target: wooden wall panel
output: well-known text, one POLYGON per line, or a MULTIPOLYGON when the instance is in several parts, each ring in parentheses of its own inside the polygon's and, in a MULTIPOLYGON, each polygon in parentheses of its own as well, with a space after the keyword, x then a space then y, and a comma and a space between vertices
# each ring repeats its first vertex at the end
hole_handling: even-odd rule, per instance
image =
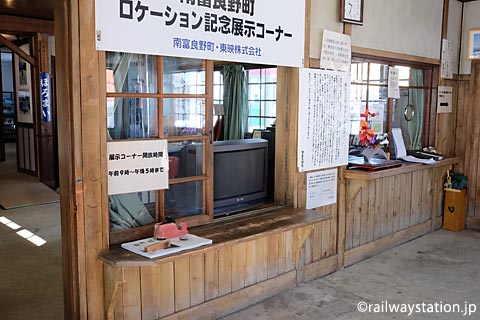
POLYGON ((159 282, 158 277, 157 267, 142 267, 140 270, 141 274, 140 278, 141 294, 141 310, 142 320, 153 319, 158 318, 158 300, 159 290, 158 286, 159 282))
POLYGON ((461 158, 461 162, 455 167, 455 171, 463 174, 469 177, 467 195, 467 227, 478 229, 480 218, 480 167, 478 163, 480 160, 480 62, 476 61, 472 61, 471 76, 463 76, 459 78, 457 88, 457 100, 455 136, 455 155, 461 158))
MULTIPOLYGON (((163 317, 175 313, 175 286, 174 282, 175 278, 174 273, 174 262, 168 262, 159 265, 157 270, 159 282, 158 283, 158 311, 159 317, 163 317)), ((149 292, 144 293, 149 295, 149 292)))
POLYGON ((432 168, 426 166, 420 170, 413 172, 408 172, 395 175, 379 177, 371 180, 347 179, 346 196, 346 222, 345 247, 346 251, 357 248, 407 229, 421 225, 435 218, 435 223, 432 223, 432 230, 437 228, 436 217, 440 216, 442 212, 443 179, 446 171, 451 165, 445 165, 432 168))
POLYGON ((219 293, 219 264, 218 260, 219 260, 218 250, 210 250, 205 255, 205 298, 207 301, 218 297, 219 293))
POLYGON ((123 295, 123 313, 124 319, 141 319, 141 297, 140 272, 140 268, 136 267, 130 268, 124 268, 123 271, 124 276, 123 295))
MULTIPOLYGON (((105 310, 111 309, 111 319, 148 319, 175 318, 177 314, 184 314, 208 304, 215 306, 216 301, 230 301, 231 305, 236 305, 230 298, 245 290, 254 290, 249 292, 255 292, 255 286, 262 287, 286 276, 289 280, 293 271, 310 266, 307 281, 334 271, 337 269, 336 240, 336 219, 327 219, 312 224, 288 230, 281 230, 253 239, 235 241, 215 247, 207 248, 199 252, 194 251, 170 259, 166 262, 157 265, 137 267, 114 267, 107 265, 105 269, 105 310), (116 284, 121 295, 113 300, 116 284), (298 257, 310 256, 308 263, 302 264, 306 261, 298 257)), ((217 306, 219 311, 224 306, 217 306)), ((332 211, 338 209, 333 205, 332 211)), ((212 310, 212 315, 217 311, 212 310)))

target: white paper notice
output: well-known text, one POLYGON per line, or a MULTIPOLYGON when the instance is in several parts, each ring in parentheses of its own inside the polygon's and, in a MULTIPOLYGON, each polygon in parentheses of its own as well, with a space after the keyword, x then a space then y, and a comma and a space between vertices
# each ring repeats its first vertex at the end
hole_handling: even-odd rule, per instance
POLYGON ((452 103, 453 87, 442 86, 438 86, 438 98, 437 113, 451 113, 452 111, 452 103))
POLYGON ((351 67, 351 37, 347 35, 327 30, 323 30, 323 36, 320 60, 320 68, 339 71, 349 72, 351 67))
POLYGON ((337 201, 337 169, 333 169, 325 171, 310 173, 307 174, 307 191, 306 208, 311 209, 336 203, 337 201))
POLYGON ((313 69, 300 69, 300 95, 298 129, 298 155, 297 164, 300 172, 347 165, 348 161, 350 118, 350 73, 313 69))
POLYGON ((399 76, 399 68, 389 67, 388 86, 388 98, 400 99, 399 76))
POLYGON ((442 44, 442 50, 441 73, 441 77, 445 79, 453 79, 453 71, 454 73, 453 66, 453 46, 452 42, 447 39, 443 39, 442 44))
POLYGON ((111 195, 152 190, 164 189, 168 188, 168 153, 166 140, 149 140, 147 141, 116 141, 107 143, 108 169, 108 194, 111 195))

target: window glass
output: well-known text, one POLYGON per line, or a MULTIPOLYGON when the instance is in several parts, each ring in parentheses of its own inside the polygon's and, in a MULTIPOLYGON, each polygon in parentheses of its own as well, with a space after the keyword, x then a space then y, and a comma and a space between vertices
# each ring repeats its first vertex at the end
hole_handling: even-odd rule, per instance
POLYGON ((276 92, 277 68, 263 68, 261 69, 252 69, 247 71, 247 86, 249 103, 248 126, 248 132, 253 132, 254 129, 265 129, 275 123, 276 111, 276 92))
POLYGON ((351 72, 352 82, 367 82, 368 80, 368 63, 362 62, 357 62, 353 61, 351 67, 351 72))
MULTIPOLYGON (((376 134, 380 134, 388 132, 389 119, 387 117, 389 105, 388 102, 388 64, 371 63, 360 61, 353 61, 351 67, 352 76, 351 97, 350 134, 351 134, 350 141, 355 143, 360 141, 355 139, 358 135, 360 128, 360 121, 367 108, 370 112, 376 115, 373 117, 369 117, 369 128, 373 129, 376 134)), ((425 88, 424 70, 405 66, 394 66, 399 69, 400 99, 393 100, 392 120, 392 127, 401 127, 407 149, 419 149, 422 147, 424 122, 425 104, 425 97, 427 93, 427 88, 425 88), (412 120, 407 121, 404 116, 405 108, 408 105, 414 106, 415 114, 412 120)))
POLYGON ((205 99, 185 98, 170 98, 168 99, 164 99, 164 129, 167 137, 180 136, 188 136, 203 135, 205 124, 205 99))
POLYGON ((115 140, 122 139, 145 139, 158 137, 157 116, 157 99, 135 98, 108 98, 107 103, 107 119, 110 138, 115 140))
MULTIPOLYGON (((107 86, 107 92, 128 93, 157 93, 156 66, 156 60, 154 56, 128 53, 108 52, 106 54, 106 68, 112 72, 113 80, 110 77, 110 83, 113 83, 113 86, 107 86)), ((109 77, 107 71, 107 83, 109 77)))
POLYGON ((137 193, 132 193, 113 195, 109 196, 109 209, 110 231, 117 231, 134 228, 151 224, 155 222, 155 192, 141 192, 137 193))
POLYGON ((205 94, 206 90, 205 89, 206 85, 205 80, 205 68, 203 60, 175 57, 163 57, 163 89, 165 94, 205 94))
POLYGON ((189 216, 200 214, 203 212, 204 205, 203 200, 203 182, 193 182, 170 185, 169 189, 165 191, 165 213, 166 217, 175 218, 183 218, 189 216))
POLYGON ((181 142, 172 142, 168 143, 169 165, 170 170, 169 175, 169 179, 197 176, 203 175, 203 150, 201 142, 183 141, 181 142))

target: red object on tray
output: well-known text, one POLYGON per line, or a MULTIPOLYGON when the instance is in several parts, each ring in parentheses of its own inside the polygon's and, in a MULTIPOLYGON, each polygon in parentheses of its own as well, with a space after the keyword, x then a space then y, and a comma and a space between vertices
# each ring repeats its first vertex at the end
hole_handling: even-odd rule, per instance
POLYGON ((159 223, 155 224, 154 231, 154 238, 158 240, 159 239, 169 239, 174 238, 188 234, 187 227, 187 225, 183 219, 182 219, 177 227, 176 223, 159 223))

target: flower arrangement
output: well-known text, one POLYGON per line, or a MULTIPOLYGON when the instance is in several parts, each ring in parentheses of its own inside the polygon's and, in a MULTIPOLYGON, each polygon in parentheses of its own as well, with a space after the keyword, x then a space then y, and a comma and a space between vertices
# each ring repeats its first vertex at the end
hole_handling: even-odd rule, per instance
POLYGON ((371 113, 367 108, 364 113, 360 115, 365 119, 360 121, 360 130, 359 135, 361 144, 365 147, 376 148, 378 147, 379 143, 373 130, 369 128, 368 118, 371 117, 375 117, 376 115, 375 113, 371 113))

